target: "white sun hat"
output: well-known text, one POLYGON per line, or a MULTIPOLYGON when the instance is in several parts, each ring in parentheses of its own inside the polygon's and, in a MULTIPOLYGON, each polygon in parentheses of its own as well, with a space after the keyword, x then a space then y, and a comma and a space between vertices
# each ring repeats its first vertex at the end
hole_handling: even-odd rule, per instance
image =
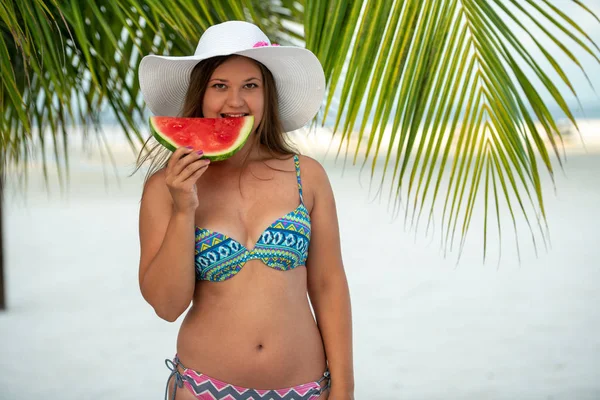
POLYGON ((191 72, 198 62, 215 56, 234 55, 246 56, 263 64, 270 70, 275 80, 278 97, 280 117, 284 131, 288 132, 301 128, 315 116, 321 105, 325 90, 325 79, 322 65, 312 52, 303 48, 292 46, 279 46, 271 43, 267 36, 255 25, 244 21, 229 21, 209 27, 201 37, 194 55, 181 57, 148 55, 141 60, 139 67, 139 78, 140 88, 146 104, 152 113, 159 116, 180 116, 188 87, 191 72))

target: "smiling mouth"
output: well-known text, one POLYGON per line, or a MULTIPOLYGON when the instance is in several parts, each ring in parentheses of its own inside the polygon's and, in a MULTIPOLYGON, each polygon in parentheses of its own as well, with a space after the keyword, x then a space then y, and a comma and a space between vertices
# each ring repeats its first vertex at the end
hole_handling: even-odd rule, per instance
POLYGON ((219 115, 223 118, 235 118, 244 117, 249 115, 251 114, 245 113, 238 113, 232 114, 234 113, 222 113, 219 115))

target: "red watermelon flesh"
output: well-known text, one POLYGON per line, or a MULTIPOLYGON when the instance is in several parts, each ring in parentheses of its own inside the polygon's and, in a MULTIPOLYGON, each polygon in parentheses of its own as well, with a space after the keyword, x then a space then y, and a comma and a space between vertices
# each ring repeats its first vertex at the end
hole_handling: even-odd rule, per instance
POLYGON ((155 116, 150 118, 150 127, 153 135, 160 143, 173 152, 178 148, 190 146, 196 151, 202 150, 205 157, 213 161, 225 160, 242 148, 252 131, 254 120, 254 116, 248 116, 232 118, 186 118, 155 116))

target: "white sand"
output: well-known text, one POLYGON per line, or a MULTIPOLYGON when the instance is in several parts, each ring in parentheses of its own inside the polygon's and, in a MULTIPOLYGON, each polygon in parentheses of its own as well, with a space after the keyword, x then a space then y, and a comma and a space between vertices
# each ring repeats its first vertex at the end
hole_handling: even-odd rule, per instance
MULTIPOLYGON (((360 186, 357 169, 347 168, 342 178, 341 169, 326 161, 338 205, 345 264, 351 289, 354 315, 356 399, 554 399, 600 399, 600 290, 600 244, 598 238, 600 222, 600 155, 571 155, 563 173, 558 171, 556 196, 546 177, 543 183, 553 248, 535 257, 526 229, 520 231, 522 265, 518 264, 510 225, 504 225, 503 257, 498 268, 496 242, 491 243, 489 261, 482 266, 482 213, 476 213, 460 266, 455 267, 456 251, 445 259, 439 249, 439 237, 424 237, 424 228, 416 235, 404 229, 402 217, 392 222, 385 203, 369 202, 364 176, 360 186)), ((142 298, 137 285, 137 216, 141 177, 123 178, 130 157, 124 153, 117 157, 121 179, 120 189, 111 175, 106 188, 97 157, 73 159, 69 196, 61 197, 55 188, 48 198, 36 170, 32 171, 30 186, 25 200, 8 187, 5 205, 6 282, 9 310, 0 314, 0 399, 161 399, 168 372, 162 360, 173 355, 180 320, 172 324, 160 320, 142 298)))

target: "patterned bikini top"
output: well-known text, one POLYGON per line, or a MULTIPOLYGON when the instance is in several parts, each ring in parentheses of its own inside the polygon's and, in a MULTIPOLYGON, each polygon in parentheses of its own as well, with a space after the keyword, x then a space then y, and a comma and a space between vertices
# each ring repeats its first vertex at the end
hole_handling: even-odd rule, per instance
POLYGON ((290 270, 300 266, 304 266, 307 258, 311 229, 309 211, 304 207, 298 155, 294 155, 295 166, 300 199, 300 203, 297 208, 276 220, 263 232, 252 250, 248 249, 236 240, 221 233, 207 229, 196 227, 195 240, 195 264, 197 280, 224 281, 236 275, 242 268, 247 261, 255 259, 261 260, 266 266, 283 271, 290 270))

